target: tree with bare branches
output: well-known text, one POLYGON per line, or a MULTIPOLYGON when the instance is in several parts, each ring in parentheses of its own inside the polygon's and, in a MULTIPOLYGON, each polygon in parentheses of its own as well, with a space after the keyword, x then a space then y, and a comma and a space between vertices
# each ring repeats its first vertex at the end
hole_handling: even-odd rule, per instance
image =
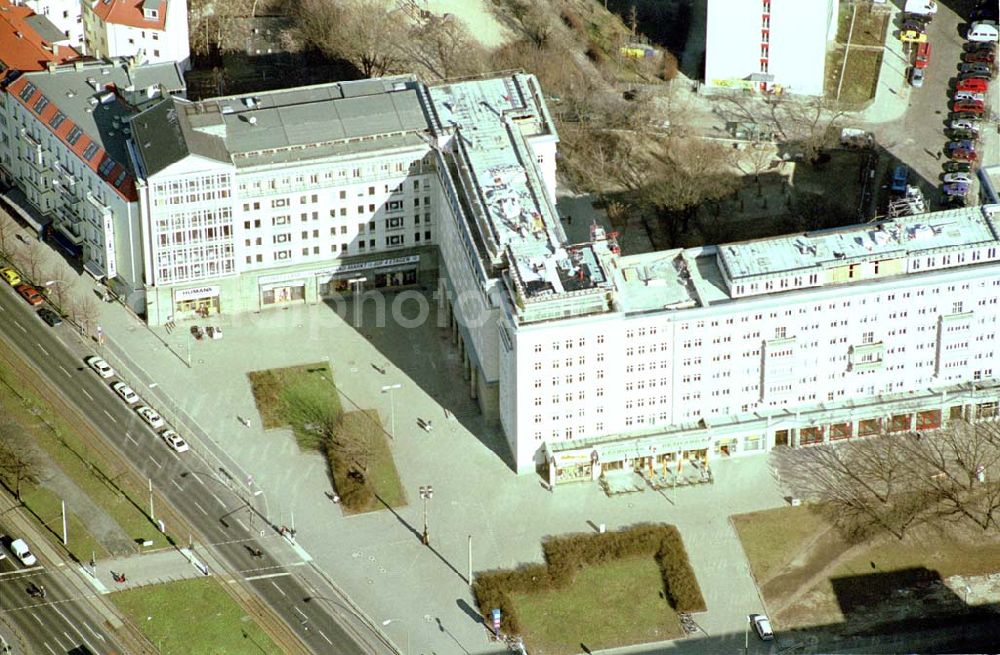
POLYGON ((335 3, 331 0, 304 0, 298 4, 295 15, 299 31, 305 42, 310 43, 328 55, 342 59, 354 65, 365 78, 378 77, 400 70, 404 61, 404 51, 401 46, 407 39, 406 16, 390 8, 388 3, 378 0, 353 0, 335 3))
POLYGON ((7 256, 13 248, 13 239, 15 232, 16 224, 13 218, 8 215, 5 211, 0 210, 0 255, 7 256))
POLYGON ((220 52, 228 52, 240 50, 246 47, 247 40, 252 32, 252 17, 257 5, 256 0, 189 0, 188 8, 190 45, 193 52, 199 55, 206 55, 216 46, 220 52))
POLYGON ((8 488, 12 488, 18 501, 22 501, 22 489, 24 484, 36 484, 39 480, 41 466, 32 442, 21 427, 13 422, 0 423, 0 474, 4 478, 8 488))
POLYGON ((15 250, 12 258, 17 266, 24 272, 32 283, 38 284, 40 279, 40 271, 43 264, 46 253, 46 249, 40 240, 32 240, 15 250))
POLYGON ((431 78, 446 79, 483 73, 487 68, 488 54, 471 33, 465 23, 460 19, 454 16, 441 17, 431 16, 413 28, 402 45, 412 68, 420 69, 431 78))

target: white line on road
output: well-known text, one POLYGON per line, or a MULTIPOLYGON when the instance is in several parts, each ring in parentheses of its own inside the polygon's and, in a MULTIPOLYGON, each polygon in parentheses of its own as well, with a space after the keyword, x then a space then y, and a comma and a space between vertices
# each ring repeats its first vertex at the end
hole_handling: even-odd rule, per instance
POLYGON ((116 423, 118 422, 107 410, 103 410, 103 411, 109 419, 116 423))
POLYGON ((36 344, 38 347, 46 356, 50 356, 48 351, 40 344, 36 344))
POLYGON ((208 515, 208 512, 196 501, 192 501, 194 504, 203 514, 208 515))
POLYGON ((38 616, 38 615, 33 612, 30 612, 31 616, 40 624, 38 625, 45 625, 42 621, 38 616))
MULTIPOLYGON (((95 650, 93 645, 89 642, 84 634, 75 623, 74 623, 56 607, 53 604, 52 608, 79 636, 83 641, 87 648, 93 651, 95 650)), ((68 634, 64 632, 64 633, 72 644, 77 642, 68 634)))
POLYGON ((322 631, 323 630, 317 630, 317 632, 324 638, 322 639, 326 640, 332 647, 333 643, 322 631))
POLYGON ((22 332, 27 333, 27 331, 19 322, 15 320, 14 323, 22 332))
POLYGON ((130 441, 134 444, 138 445, 138 442, 127 432, 125 432, 125 438, 129 441, 130 441))
POLYGON ((159 468, 163 467, 162 466, 157 460, 150 455, 146 456, 159 468))
POLYGON ((183 491, 183 489, 176 481, 176 480, 171 479, 171 482, 178 490, 183 491))
POLYGON ((305 619, 308 620, 308 617, 297 607, 293 606, 293 609, 305 619))
POLYGON ((81 392, 85 395, 91 400, 94 400, 93 396, 85 389, 81 388, 81 392))
POLYGON ((68 377, 72 377, 69 371, 61 365, 59 365, 59 369, 63 371, 66 375, 68 377))
MULTIPOLYGON (((255 576, 250 576, 244 578, 248 581, 268 579, 279 577, 286 577, 291 575, 291 573, 286 571, 284 572, 269 574, 263 574, 255 576)), ((272 582, 271 584, 274 585, 277 590, 284 595, 286 594, 272 582)))
POLYGON ((47 642, 43 642, 43 644, 49 651, 51 653, 54 655, 56 655, 56 651, 51 648, 47 642))
POLYGON ((247 526, 243 523, 241 519, 237 518, 236 521, 240 526, 243 530, 249 532, 247 526))
POLYGON ((102 641, 106 641, 105 637, 101 634, 97 632, 93 629, 89 623, 84 623, 85 627, 98 639, 102 641))
POLYGON ((216 494, 212 493, 212 497, 225 509, 227 509, 227 506, 216 494))

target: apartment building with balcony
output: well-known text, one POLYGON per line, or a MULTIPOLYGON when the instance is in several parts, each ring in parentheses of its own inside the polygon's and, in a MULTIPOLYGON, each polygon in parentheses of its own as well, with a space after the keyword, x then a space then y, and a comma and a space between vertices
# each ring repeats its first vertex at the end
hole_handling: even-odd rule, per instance
POLYGON ((743 89, 769 93, 791 93, 801 95, 821 96, 824 92, 826 50, 828 43, 835 38, 838 25, 839 0, 709 0, 707 4, 705 83, 707 87, 743 89))
POLYGON ((140 63, 176 62, 185 71, 190 68, 189 32, 186 0, 84 0, 83 21, 87 53, 93 57, 106 59, 134 57, 140 63))
POLYGON ((22 193, 31 211, 21 211, 21 217, 82 260, 83 268, 96 278, 106 280, 119 292, 133 300, 143 286, 138 199, 135 174, 124 146, 130 130, 127 118, 163 94, 183 92, 183 79, 174 63, 137 67, 121 62, 80 62, 39 72, 7 75, 0 94, 0 179, 22 193))

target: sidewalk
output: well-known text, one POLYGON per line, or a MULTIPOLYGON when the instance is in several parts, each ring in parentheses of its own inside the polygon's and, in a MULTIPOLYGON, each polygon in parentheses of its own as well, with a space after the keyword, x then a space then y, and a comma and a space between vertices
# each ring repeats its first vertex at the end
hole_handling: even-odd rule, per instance
POLYGON ((871 104, 862 111, 846 114, 853 121, 863 123, 885 123, 898 120, 904 115, 908 107, 911 89, 906 79, 907 58, 903 50, 903 44, 893 33, 899 9, 890 4, 891 11, 883 55, 875 97, 871 104))
POLYGON ((100 560, 96 563, 96 577, 88 574, 85 579, 100 593, 106 594, 128 589, 184 579, 205 577, 205 575, 197 566, 201 561, 196 554, 186 548, 177 549, 169 548, 148 553, 100 560), (124 581, 114 580, 115 574, 124 576, 124 581))

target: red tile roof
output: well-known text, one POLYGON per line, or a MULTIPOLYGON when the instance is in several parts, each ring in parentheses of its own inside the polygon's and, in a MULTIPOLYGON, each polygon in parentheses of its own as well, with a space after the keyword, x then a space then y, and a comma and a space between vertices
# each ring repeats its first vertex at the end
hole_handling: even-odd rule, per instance
POLYGON ((25 20, 35 14, 29 7, 12 5, 8 0, 0 0, 0 69, 6 68, 24 71, 39 71, 44 70, 48 62, 65 63, 81 56, 74 48, 65 45, 57 47, 58 52, 54 55, 51 44, 42 40, 38 33, 25 20))
POLYGON ((106 23, 117 24, 139 28, 143 28, 162 31, 165 29, 166 8, 166 0, 159 0, 157 19, 146 19, 143 10, 144 0, 98 0, 93 8, 94 14, 106 23))
POLYGON ((89 168, 98 174, 110 187, 126 200, 132 202, 138 199, 134 179, 120 163, 112 161, 99 143, 95 142, 85 133, 81 134, 75 144, 70 143, 69 136, 76 126, 69 118, 65 118, 53 128, 50 120, 60 111, 51 97, 40 112, 35 110, 35 106, 44 95, 32 85, 29 93, 26 88, 31 80, 23 75, 7 86, 6 90, 9 96, 21 104, 61 141, 89 168), (88 161, 83 155, 93 142, 97 149, 88 161), (126 174, 118 186, 114 183, 122 173, 126 174), (105 164, 105 160, 112 163, 105 164))

